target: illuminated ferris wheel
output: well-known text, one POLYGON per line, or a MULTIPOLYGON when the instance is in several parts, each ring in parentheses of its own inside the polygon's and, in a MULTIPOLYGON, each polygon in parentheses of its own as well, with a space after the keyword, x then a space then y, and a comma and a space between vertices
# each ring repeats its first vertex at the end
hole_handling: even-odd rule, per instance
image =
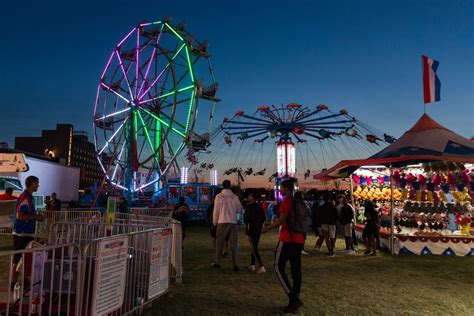
POLYGON ((176 26, 171 24, 171 17, 160 21, 140 24, 130 30, 127 34, 113 49, 100 78, 94 110, 93 125, 97 157, 104 176, 104 182, 131 193, 141 191, 165 178, 167 173, 172 169, 179 170, 177 158, 187 146, 191 150, 196 143, 205 148, 209 140, 207 134, 199 135, 194 132, 198 122, 198 107, 206 103, 204 110, 210 113, 207 123, 210 130, 215 106, 217 87, 212 70, 207 41, 200 41, 186 30, 186 25, 182 23, 176 26))

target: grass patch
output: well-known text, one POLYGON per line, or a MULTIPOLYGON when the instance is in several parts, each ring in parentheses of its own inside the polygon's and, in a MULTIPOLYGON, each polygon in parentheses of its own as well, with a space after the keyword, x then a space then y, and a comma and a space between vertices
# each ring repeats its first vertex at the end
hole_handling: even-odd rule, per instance
MULTIPOLYGON (((300 315, 393 315, 398 314, 417 315, 474 315, 474 257, 429 256, 425 257, 410 255, 393 256, 382 251, 375 257, 362 256, 361 251, 356 255, 348 256, 342 253, 343 241, 339 240, 335 258, 327 258, 324 254, 313 251, 315 237, 309 236, 306 249, 312 255, 302 258, 303 278, 301 297, 305 305, 300 311, 300 315)), ((268 315, 281 314, 282 307, 287 303, 287 299, 277 279, 272 266, 273 252, 277 239, 276 231, 263 235, 260 245, 261 253, 268 272, 259 276, 246 269, 250 262, 250 247, 243 230, 239 230, 239 263, 244 269, 236 273, 231 271, 231 257, 223 258, 221 270, 217 271, 211 269, 210 264, 213 258, 213 251, 208 228, 203 226, 192 226, 186 233, 185 247, 183 255, 184 268, 183 283, 179 285, 172 283, 169 293, 155 301, 148 315, 268 315)))
MULTIPOLYGON (((299 310, 301 315, 474 315, 474 257, 422 256, 409 255, 393 256, 381 251, 376 257, 365 257, 360 253, 351 257, 342 253, 343 241, 339 240, 335 258, 327 258, 324 254, 315 252, 312 247, 316 238, 309 236, 306 249, 312 256, 302 257, 303 279, 301 298, 306 305, 299 310)), ((260 247, 262 256, 268 272, 259 276, 247 270, 250 260, 250 246, 242 229, 239 230, 239 263, 243 269, 236 273, 232 272, 230 255, 222 260, 222 268, 218 271, 212 270, 210 264, 213 259, 213 250, 208 228, 204 226, 193 226, 188 229, 183 256, 184 266, 183 283, 179 285, 172 282, 170 292, 155 301, 148 315, 271 315, 282 314, 282 308, 286 303, 286 297, 277 279, 272 266, 274 249, 277 239, 276 231, 262 236, 260 247)), ((3 257, 0 261, 0 275, 3 279, 2 284, 7 284, 9 258, 3 257)), ((11 236, 0 236, 0 251, 12 250, 11 236)))

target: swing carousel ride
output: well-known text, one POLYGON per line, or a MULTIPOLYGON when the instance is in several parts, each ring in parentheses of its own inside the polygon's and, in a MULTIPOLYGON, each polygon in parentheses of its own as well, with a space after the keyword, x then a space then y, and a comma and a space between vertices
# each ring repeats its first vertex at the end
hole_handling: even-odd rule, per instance
POLYGON ((311 109, 295 102, 287 105, 275 106, 259 106, 254 113, 248 114, 243 111, 237 111, 232 118, 224 118, 221 126, 212 133, 212 152, 205 162, 199 162, 201 156, 188 160, 200 170, 215 168, 217 163, 223 168, 223 176, 235 176, 240 183, 251 177, 268 177, 269 182, 277 182, 283 178, 303 177, 305 180, 310 177, 312 170, 321 170, 333 162, 350 157, 364 158, 378 151, 383 146, 396 141, 393 137, 378 131, 352 116, 344 109, 334 113, 327 105, 318 105, 311 109), (276 149, 276 170, 272 161, 276 149), (221 166, 223 160, 227 166, 221 166))
POLYGON ((93 118, 94 136, 97 158, 104 175, 99 191, 107 184, 109 190, 121 190, 127 198, 138 195, 146 190, 155 190, 166 181, 166 174, 177 173, 179 169, 178 157, 188 149, 197 152, 207 147, 215 108, 217 87, 211 64, 207 41, 199 41, 194 35, 187 31, 185 23, 173 25, 170 18, 166 18, 161 21, 137 24, 113 49, 99 80, 93 118), (197 128, 206 129, 205 123, 198 121, 198 103, 201 111, 209 110, 209 118, 206 133, 200 135, 194 132, 197 128))

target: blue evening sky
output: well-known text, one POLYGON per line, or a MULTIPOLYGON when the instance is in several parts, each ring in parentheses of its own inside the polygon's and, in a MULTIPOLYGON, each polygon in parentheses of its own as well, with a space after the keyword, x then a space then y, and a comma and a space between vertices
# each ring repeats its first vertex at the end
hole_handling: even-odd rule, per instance
POLYGON ((76 130, 92 131, 92 113, 98 80, 113 46, 141 20, 158 20, 167 15, 172 15, 175 24, 184 19, 188 29, 200 39, 209 39, 216 77, 220 85, 219 95, 222 99, 216 114, 218 122, 238 109, 254 111, 257 105, 296 102, 311 106, 322 102, 336 109, 344 107, 353 115, 372 126, 398 137, 417 120, 423 111, 421 55, 425 54, 440 61, 438 72, 442 84, 441 101, 427 106, 429 115, 447 127, 467 137, 474 136, 474 48, 474 2, 466 0, 392 1, 166 1, 3 1, 0 16, 0 95, 0 140, 13 144, 14 136, 39 136, 41 129, 54 128, 57 122, 72 123, 76 130))

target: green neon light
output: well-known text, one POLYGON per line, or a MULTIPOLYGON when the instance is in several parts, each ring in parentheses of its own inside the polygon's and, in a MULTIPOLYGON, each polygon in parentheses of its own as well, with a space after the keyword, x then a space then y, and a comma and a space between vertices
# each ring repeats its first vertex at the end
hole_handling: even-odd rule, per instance
POLYGON ((191 62, 188 48, 186 46, 186 54, 189 70, 191 77, 192 82, 194 83, 195 79, 194 81, 194 75, 192 67, 192 63, 191 62))
MULTIPOLYGON (((178 50, 173 56, 171 59, 172 60, 174 60, 178 55, 181 51, 182 49, 186 47, 186 44, 182 44, 178 50)), ((168 65, 167 64, 166 69, 170 64, 169 62, 168 65)))
POLYGON ((191 96, 188 109, 188 113, 186 123, 185 131, 187 132, 188 130, 190 119, 192 111, 192 106, 194 98, 194 92, 193 90, 191 96))
MULTIPOLYGON (((159 149, 161 144, 161 124, 159 121, 155 120, 155 151, 159 149)), ((161 154, 160 152, 159 154, 161 154)))
POLYGON ((159 165, 159 162, 155 154, 155 149, 153 148, 153 144, 151 140, 150 136, 144 121, 140 113, 141 112, 137 112, 143 127, 144 132, 149 145, 152 150, 154 158, 158 165, 159 165))
POLYGON ((133 135, 135 143, 137 143, 138 135, 137 135, 138 133, 137 128, 138 124, 137 117, 135 109, 133 112, 132 110, 133 120, 133 135))
MULTIPOLYGON (((170 126, 170 124, 169 124, 149 111, 145 109, 141 109, 145 112, 152 117, 160 122, 164 125, 169 128, 170 126)), ((185 138, 185 134, 178 130, 173 127, 171 127, 172 131, 173 131, 177 134, 185 138)))
MULTIPOLYGON (((177 93, 179 93, 192 89, 194 89, 194 85, 191 85, 184 88, 180 89, 176 91, 176 90, 170 92, 162 95, 154 99, 160 99, 165 98, 169 96, 173 95, 177 93)), ((194 90, 193 93, 194 95, 194 90)))
POLYGON ((165 22, 164 24, 178 37, 181 41, 184 41, 183 37, 178 34, 169 24, 165 22))

